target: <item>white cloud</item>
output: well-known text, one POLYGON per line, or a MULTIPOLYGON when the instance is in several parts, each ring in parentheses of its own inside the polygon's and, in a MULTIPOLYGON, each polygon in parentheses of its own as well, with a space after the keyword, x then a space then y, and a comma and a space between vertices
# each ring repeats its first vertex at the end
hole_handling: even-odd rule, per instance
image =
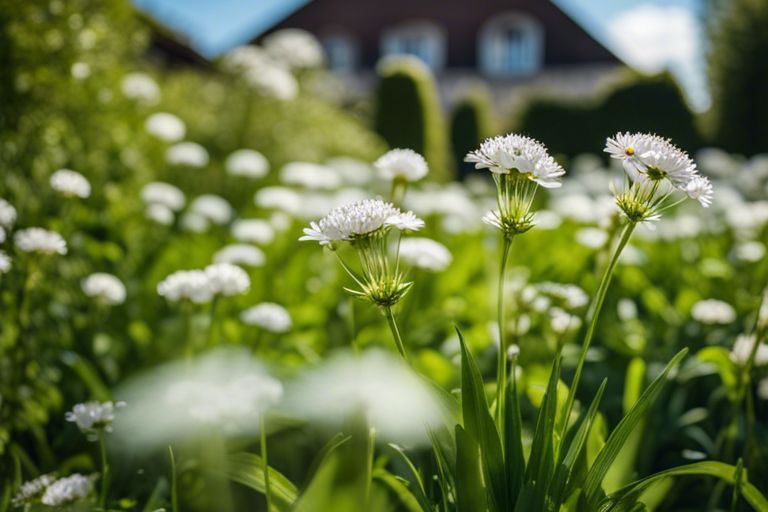
POLYGON ((700 26, 693 12, 689 9, 678 6, 659 6, 651 4, 640 4, 618 14, 609 24, 609 36, 616 53, 629 64, 644 72, 656 72, 669 68, 683 86, 692 105, 698 109, 706 108, 709 100, 706 85, 700 26))

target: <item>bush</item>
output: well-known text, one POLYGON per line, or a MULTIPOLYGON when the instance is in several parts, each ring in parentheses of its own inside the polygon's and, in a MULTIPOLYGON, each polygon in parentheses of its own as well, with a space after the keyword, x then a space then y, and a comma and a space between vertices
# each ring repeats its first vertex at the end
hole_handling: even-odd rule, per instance
POLYGON ((514 124, 514 130, 548 142, 553 152, 573 156, 586 150, 598 152, 604 144, 605 137, 618 131, 643 131, 654 132, 673 139, 686 150, 694 150, 702 146, 701 138, 696 127, 694 115, 686 104, 679 87, 668 72, 652 76, 644 76, 631 72, 616 86, 592 102, 563 101, 551 98, 533 99, 526 104, 514 124))
POLYGON ((407 57, 387 58, 379 67, 380 78, 376 93, 375 128, 392 148, 409 148, 422 154, 426 159, 430 168, 430 174, 440 180, 447 180, 454 174, 447 166, 447 150, 445 136, 446 131, 434 80, 427 67, 415 58, 407 57))
POLYGON ((765 29, 768 24, 768 3, 762 0, 735 0, 724 4, 719 21, 713 24, 711 30, 711 49, 709 55, 709 72, 712 101, 711 133, 714 143, 728 150, 750 155, 765 151, 768 146, 768 98, 765 93, 768 88, 768 67, 765 62, 768 51, 768 33, 765 29))
POLYGON ((492 128, 489 93, 485 87, 478 87, 469 91, 459 101, 452 112, 450 128, 451 146, 453 157, 461 179, 474 170, 474 164, 464 162, 465 155, 478 147, 482 141, 492 133, 492 128))

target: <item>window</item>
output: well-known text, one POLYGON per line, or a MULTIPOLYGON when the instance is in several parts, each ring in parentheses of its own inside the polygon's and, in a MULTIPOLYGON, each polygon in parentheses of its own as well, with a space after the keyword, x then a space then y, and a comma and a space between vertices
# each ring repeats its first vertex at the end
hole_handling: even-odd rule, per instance
POLYGON ((512 13, 498 16, 486 23, 480 33, 478 46, 480 67, 485 72, 492 75, 503 76, 521 75, 535 73, 541 66, 543 58, 543 31, 540 25, 535 19, 521 14, 512 13))
POLYGON ((352 71, 356 68, 358 56, 358 48, 353 39, 348 35, 341 33, 333 33, 322 37, 322 42, 327 58, 329 70, 343 72, 348 72, 352 71))
POLYGON ((433 70, 442 69, 445 63, 445 49, 446 43, 444 31, 435 24, 428 22, 406 22, 389 29, 384 32, 381 43, 381 52, 383 56, 394 55, 411 55, 419 58, 433 70))

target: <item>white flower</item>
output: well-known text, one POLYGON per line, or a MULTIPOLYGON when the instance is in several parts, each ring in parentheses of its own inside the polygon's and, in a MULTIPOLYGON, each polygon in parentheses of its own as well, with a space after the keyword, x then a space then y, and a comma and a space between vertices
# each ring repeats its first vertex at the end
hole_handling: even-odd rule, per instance
POLYGON ((246 71, 244 76, 249 85, 264 95, 283 101, 290 101, 296 98, 299 93, 299 83, 291 72, 278 66, 272 65, 259 70, 250 70, 246 71))
POLYGON ((16 210, 9 202, 2 198, 0 198, 0 226, 7 228, 11 228, 15 223, 17 218, 17 214, 16 210))
POLYGON ((52 507, 59 507, 87 497, 91 493, 93 486, 93 478, 76 473, 67 477, 59 479, 54 482, 47 487, 41 499, 42 504, 52 507))
POLYGON ((162 182, 151 182, 143 186, 141 193, 141 197, 144 202, 148 204, 158 204, 164 206, 173 211, 179 211, 184 207, 186 200, 184 193, 177 187, 168 183, 162 182))
POLYGON ((637 319, 638 315, 638 311, 635 302, 627 298, 623 298, 618 301, 617 307, 617 312, 618 316, 621 320, 625 322, 637 319))
POLYGON ((182 120, 175 115, 165 112, 159 112, 149 116, 145 122, 145 128, 148 133, 166 142, 176 142, 182 140, 186 133, 186 126, 182 120))
POLYGON ((210 228, 210 221, 205 217, 194 212, 188 212, 183 215, 180 224, 183 229, 190 232, 199 233, 204 233, 210 228))
POLYGON ((265 330, 276 333, 283 333, 289 331, 292 326, 292 320, 288 311, 282 306, 278 304, 269 302, 264 302, 240 312, 240 319, 244 324, 258 326, 265 330))
POLYGON ((233 222, 231 229, 232 236, 239 241, 244 242, 251 242, 265 245, 271 243, 275 237, 275 231, 269 221, 261 219, 240 219, 233 222))
POLYGON ((756 241, 750 241, 739 244, 735 248, 735 254, 738 259, 742 261, 753 263, 760 261, 766 255, 766 247, 763 243, 756 241))
POLYGON ((291 68, 313 68, 322 66, 325 60, 322 46, 312 33, 298 29, 281 29, 264 38, 263 45, 264 49, 273 59, 286 65, 291 68))
POLYGON ((14 236, 14 240, 17 248, 23 252, 47 254, 58 254, 63 255, 67 253, 67 245, 64 239, 58 233, 37 227, 23 229, 16 232, 14 236))
POLYGON ((85 433, 92 433, 102 431, 111 432, 116 409, 125 407, 125 402, 118 402, 114 403, 111 401, 104 402, 91 401, 75 405, 71 411, 66 413, 65 417, 66 421, 75 423, 80 430, 85 433))
POLYGON ((97 298, 98 300, 110 305, 118 305, 124 303, 126 296, 126 289, 122 281, 113 275, 106 273, 93 273, 84 279, 81 285, 83 291, 87 296, 97 298))
POLYGON ((225 164, 226 171, 231 175, 255 179, 266 176, 269 170, 269 162, 260 152, 250 149, 240 149, 230 154, 227 158, 225 164))
POLYGON ((254 45, 245 45, 234 48, 225 54, 222 60, 222 66, 227 70, 231 72, 243 72, 249 70, 258 70, 264 67, 274 66, 275 64, 272 58, 262 49, 254 45))
POLYGON ((694 319, 705 324, 728 324, 736 320, 736 313, 733 307, 728 303, 714 299, 707 299, 695 303, 692 307, 691 314, 694 319))
POLYGON ((428 169, 426 160, 418 153, 410 149, 393 149, 382 156, 373 164, 383 177, 390 180, 401 179, 408 182, 415 182, 426 176, 428 169))
POLYGON ((175 219, 175 214, 171 209, 164 205, 156 203, 154 204, 149 204, 144 211, 147 218, 159 224, 167 226, 172 225, 175 219))
POLYGON ((190 211, 216 224, 221 225, 225 224, 230 221, 233 214, 233 210, 229 202, 225 199, 217 195, 211 194, 205 194, 195 198, 190 205, 190 211))
POLYGON ((604 246, 608 239, 608 233, 601 229, 597 228, 588 227, 580 229, 576 233, 576 239, 579 244, 592 249, 598 249, 604 246))
POLYGON ((325 161, 325 165, 335 170, 341 177, 344 182, 352 185, 363 186, 369 184, 373 177, 373 170, 370 164, 364 161, 349 157, 335 157, 325 161))
POLYGON ((231 296, 244 293, 250 288, 251 283, 248 274, 241 268, 235 265, 228 263, 216 263, 206 267, 204 272, 209 282, 208 287, 216 294, 220 294, 226 296, 231 296))
POLYGON ((29 503, 38 498, 40 498, 46 488, 52 484, 56 479, 54 474, 45 474, 34 479, 23 483, 14 497, 11 502, 12 506, 19 507, 29 503))
POLYGON ((612 158, 621 160, 623 167, 633 182, 646 180, 657 181, 666 179, 674 186, 679 189, 684 190, 693 177, 697 175, 696 166, 692 159, 686 153, 675 146, 669 140, 654 134, 642 133, 619 133, 607 139, 604 151, 610 154, 612 158))
POLYGON ((644 166, 638 157, 651 149, 654 144, 660 144, 666 141, 660 137, 650 134, 619 132, 612 138, 607 139, 604 151, 609 154, 611 158, 620 160, 626 172, 633 180, 637 179, 640 171, 644 166))
POLYGON ((516 172, 546 188, 555 188, 561 186, 560 179, 566 171, 549 155, 544 145, 532 138, 515 134, 509 134, 488 139, 483 142, 478 150, 471 152, 466 156, 465 161, 474 163, 477 169, 487 168, 492 172, 498 174, 508 174, 516 172))
POLYGON ((304 206, 301 194, 290 188, 279 186, 271 186, 262 188, 255 193, 254 200, 255 205, 261 208, 279 210, 290 214, 296 216, 300 215, 304 206))
POLYGON ((700 202, 699 203, 705 208, 711 205, 713 196, 714 194, 712 185, 708 178, 696 174, 685 186, 685 191, 689 197, 700 202))
POLYGON ((217 263, 230 263, 236 265, 254 266, 255 267, 262 266, 266 260, 266 258, 262 250, 255 246, 244 244, 232 244, 224 247, 214 254, 213 260, 217 263))
POLYGON ((0 228, 0 244, 4 243, 7 237, 7 235, 5 230, 1 225, 0 228))
POLYGON ((145 105, 153 105, 159 102, 161 94, 159 86, 149 75, 139 72, 133 72, 124 76, 121 83, 121 89, 124 96, 145 105))
POLYGON ((380 200, 368 199, 339 207, 333 210, 317 223, 312 222, 309 228, 304 229, 305 235, 299 239, 303 241, 317 241, 322 245, 329 245, 336 241, 349 240, 391 227, 396 227, 397 229, 414 231, 423 227, 424 223, 411 212, 404 213, 390 203, 386 203, 380 200))
POLYGON ((292 162, 284 165, 280 172, 280 179, 283 183, 293 185, 299 185, 311 189, 335 189, 341 185, 341 179, 337 172, 330 168, 322 165, 308 162, 292 162))
POLYGON ((175 144, 167 149, 166 154, 166 160, 169 164, 174 165, 194 167, 203 167, 207 165, 209 161, 209 156, 207 150, 199 144, 187 141, 175 144))
POLYGON ((175 272, 168 276, 157 285, 157 291, 159 295, 172 302, 176 302, 186 300, 199 304, 208 302, 213 298, 214 292, 210 284, 210 280, 204 271, 200 270, 185 270, 175 272))
POLYGON ((11 258, 4 252, 0 250, 0 274, 4 274, 9 272, 12 266, 11 258))
POLYGON ((74 62, 70 69, 70 72, 73 78, 77 80, 83 80, 89 77, 91 73, 91 69, 90 65, 84 62, 74 62))
POLYGON ((555 307, 550 309, 549 313, 550 315, 550 325, 553 331, 557 334, 565 334, 566 332, 578 329, 581 325, 581 321, 579 317, 570 314, 560 308, 555 307))
POLYGON ((440 425, 442 412, 431 390, 401 362, 383 351, 371 350, 358 355, 340 354, 326 360, 322 366, 305 371, 289 390, 286 407, 297 415, 336 429, 362 414, 368 422, 368 426, 374 428, 378 439, 406 444, 429 443, 428 429, 440 425))
MULTIPOLYGON (((740 334, 737 338, 731 351, 730 356, 731 361, 739 365, 746 364, 757 340, 755 335, 740 334)), ((760 343, 757 348, 754 359, 754 366, 763 366, 768 364, 768 346, 764 343, 760 343)))
POLYGON ((404 262, 413 267, 435 272, 440 272, 446 269, 450 264, 452 260, 452 256, 449 250, 442 244, 436 241, 426 238, 413 237, 403 239, 400 244, 400 257, 404 262))
POLYGON ((52 188, 63 195, 84 198, 90 197, 91 191, 91 186, 87 179, 81 174, 68 169, 60 169, 53 173, 50 178, 50 184, 52 188))
POLYGON ((562 301, 564 305, 571 309, 576 309, 587 305, 589 301, 589 297, 583 289, 575 285, 551 282, 537 283, 536 287, 540 292, 562 301))

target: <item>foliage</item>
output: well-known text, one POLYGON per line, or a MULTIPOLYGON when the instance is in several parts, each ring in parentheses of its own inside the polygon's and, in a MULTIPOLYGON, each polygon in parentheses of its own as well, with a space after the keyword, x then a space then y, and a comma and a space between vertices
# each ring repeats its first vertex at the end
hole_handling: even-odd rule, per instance
POLYGON ((465 155, 478 147, 483 140, 492 134, 492 128, 491 109, 489 92, 485 89, 480 87, 475 87, 460 98, 453 108, 450 123, 450 134, 452 153, 456 167, 459 169, 459 176, 461 180, 474 170, 474 165, 464 162, 465 155))

